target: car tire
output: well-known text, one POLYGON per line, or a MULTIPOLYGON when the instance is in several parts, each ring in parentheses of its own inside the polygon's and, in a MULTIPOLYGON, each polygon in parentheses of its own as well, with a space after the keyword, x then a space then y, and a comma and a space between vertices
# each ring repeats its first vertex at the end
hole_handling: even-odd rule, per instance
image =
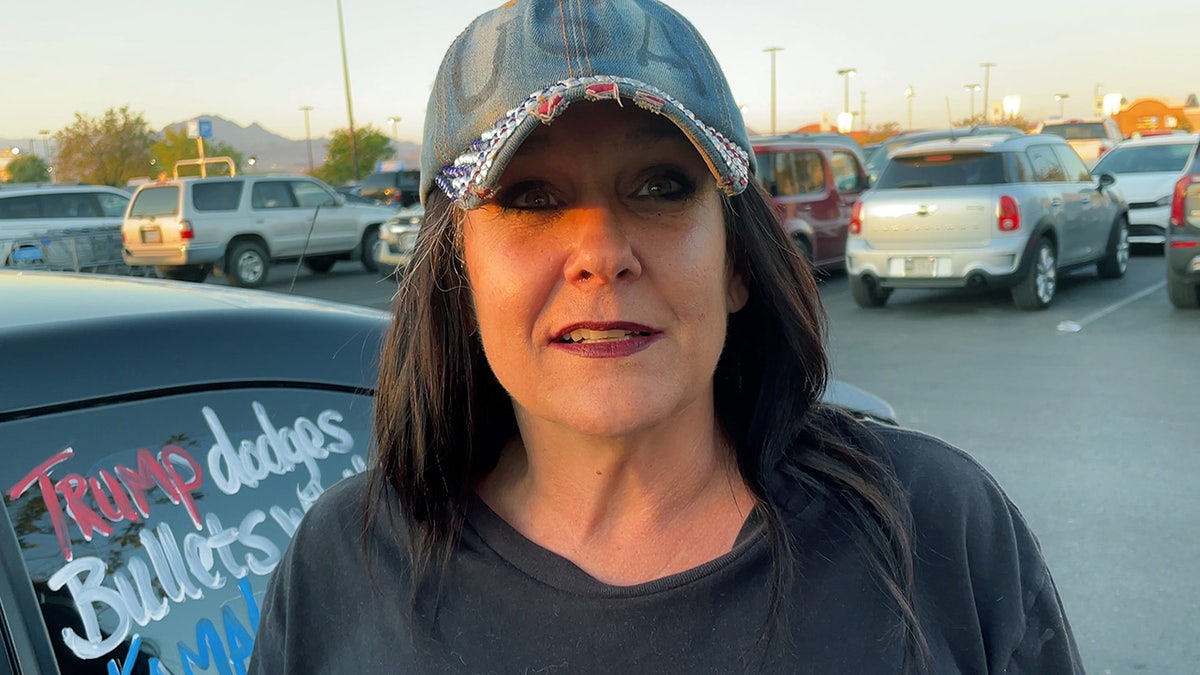
POLYGON ((265 284, 268 277, 269 259, 265 250, 261 245, 253 241, 242 241, 237 243, 232 247, 227 255, 225 275, 231 285, 247 288, 259 288, 265 284))
POLYGON ((380 238, 378 226, 370 226, 364 232, 360 249, 360 260, 365 270, 369 272, 377 272, 379 268, 377 256, 377 250, 380 244, 380 238))
POLYGON ((182 266, 159 266, 155 267, 155 271, 158 276, 165 279, 198 283, 205 281, 212 269, 206 265, 184 265, 182 266))
POLYGON ((314 256, 304 258, 303 262, 304 266, 312 272, 318 274, 324 274, 330 272, 336 262, 335 256, 314 256))
POLYGON ((1130 246, 1128 238, 1128 224, 1125 217, 1121 216, 1114 224, 1104 256, 1097 264, 1097 271, 1099 276, 1104 279, 1115 279, 1122 278, 1127 271, 1130 254, 1130 246))
POLYGON ((1048 307, 1055 297, 1057 289, 1057 266, 1056 251, 1053 242, 1047 239, 1040 239, 1035 244, 1034 254, 1025 277, 1011 291, 1013 302, 1021 310, 1039 310, 1048 307))
POLYGON ((1200 285, 1191 284, 1168 273, 1167 278, 1167 291, 1169 300, 1175 308, 1184 309, 1195 309, 1200 308, 1200 285))
POLYGON ((894 289, 882 287, 876 283, 858 275, 849 275, 849 283, 853 299, 859 307, 869 309, 882 307, 886 304, 894 289))

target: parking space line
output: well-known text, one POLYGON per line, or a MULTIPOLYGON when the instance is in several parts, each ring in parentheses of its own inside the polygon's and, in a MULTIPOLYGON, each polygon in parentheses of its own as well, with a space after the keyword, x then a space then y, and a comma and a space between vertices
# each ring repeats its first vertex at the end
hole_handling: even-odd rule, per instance
POLYGON ((1128 297, 1111 304, 1089 315, 1078 321, 1061 321, 1056 328, 1060 332, 1072 333, 1081 331, 1086 326, 1129 304, 1163 289, 1167 283, 1163 280, 1128 297))

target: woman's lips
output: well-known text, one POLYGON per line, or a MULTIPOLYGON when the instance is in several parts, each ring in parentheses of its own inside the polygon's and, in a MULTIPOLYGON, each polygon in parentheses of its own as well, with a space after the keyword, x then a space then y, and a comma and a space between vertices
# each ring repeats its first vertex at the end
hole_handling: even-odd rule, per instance
POLYGON ((614 358, 632 355, 647 348, 661 336, 661 332, 644 325, 633 323, 621 322, 617 323, 593 323, 572 325, 559 332, 558 336, 550 343, 552 347, 574 355, 592 358, 614 358))

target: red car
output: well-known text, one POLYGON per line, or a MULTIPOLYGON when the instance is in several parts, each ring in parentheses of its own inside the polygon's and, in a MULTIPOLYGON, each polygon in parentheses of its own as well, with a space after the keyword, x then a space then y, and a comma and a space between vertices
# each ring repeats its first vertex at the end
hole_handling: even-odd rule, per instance
POLYGON ((861 152, 851 139, 798 135, 751 139, 758 164, 758 177, 773 197, 785 227, 800 249, 818 269, 844 269, 846 238, 854 203, 869 184, 861 152))

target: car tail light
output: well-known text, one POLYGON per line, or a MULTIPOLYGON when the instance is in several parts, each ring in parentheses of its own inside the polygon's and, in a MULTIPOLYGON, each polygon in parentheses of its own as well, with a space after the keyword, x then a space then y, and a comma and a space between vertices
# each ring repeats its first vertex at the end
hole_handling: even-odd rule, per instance
POLYGON ((189 221, 185 220, 180 222, 180 236, 181 240, 190 240, 194 238, 194 232, 192 226, 189 221))
POLYGON ((849 227, 849 232, 856 235, 860 234, 862 229, 862 201, 856 201, 853 206, 849 227))
POLYGON ((1003 232, 1010 232, 1018 230, 1020 226, 1020 213, 1018 205, 1016 201, 1012 196, 1007 195, 1003 195, 999 198, 998 219, 999 230, 1003 232))
POLYGON ((1170 225, 1181 228, 1185 225, 1184 206, 1188 189, 1190 185, 1200 179, 1200 177, 1193 175, 1189 175, 1181 178, 1176 182, 1171 202, 1170 217, 1170 225))

